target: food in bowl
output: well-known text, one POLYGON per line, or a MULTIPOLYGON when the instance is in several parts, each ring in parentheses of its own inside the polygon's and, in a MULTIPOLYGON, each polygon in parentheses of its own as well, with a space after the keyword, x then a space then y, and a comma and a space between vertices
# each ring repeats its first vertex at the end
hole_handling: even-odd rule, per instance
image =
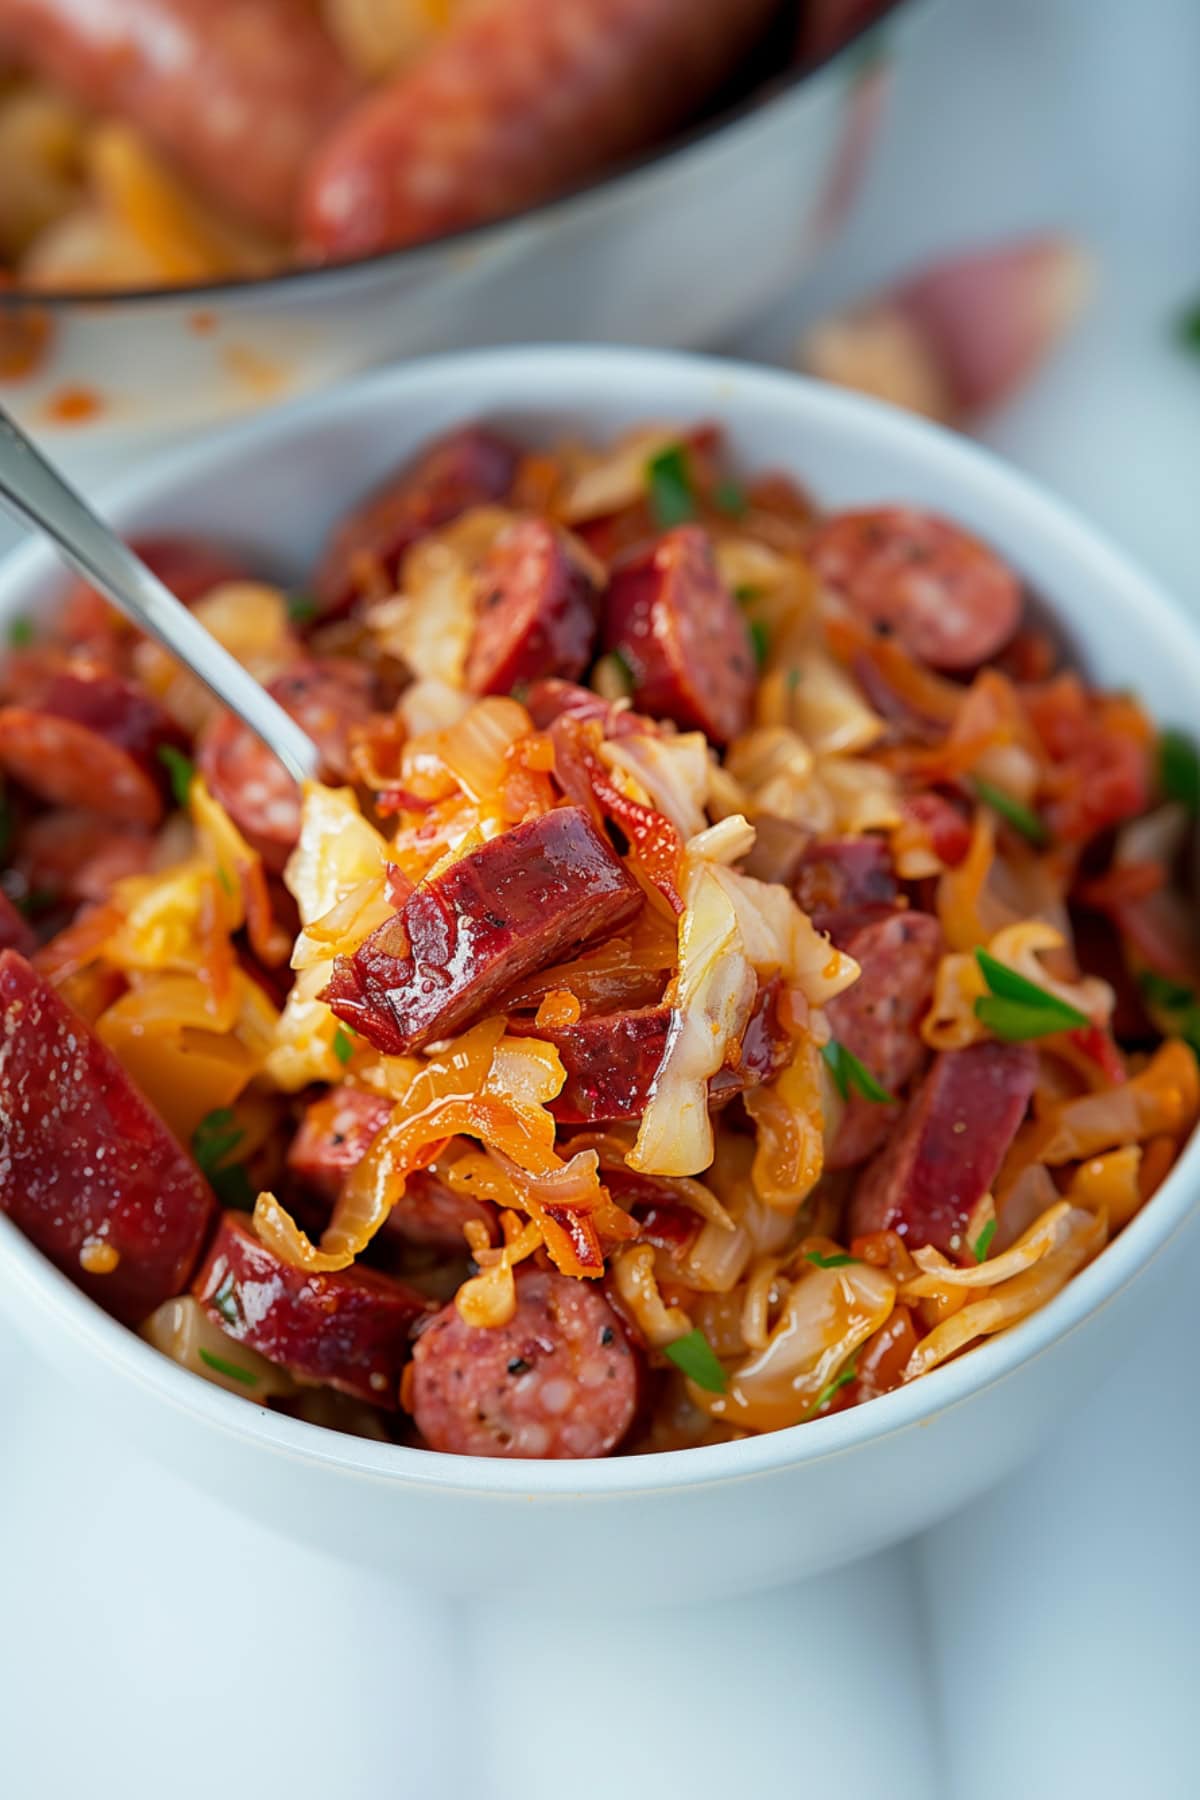
POLYGON ((684 1448, 811 1422, 909 1383, 1044 1305, 1130 1221, 1167 1174, 1200 1109, 1194 936, 1184 881, 1200 766, 1178 733, 1156 731, 1133 698, 1089 688, 998 553, 955 522, 893 503, 825 515, 791 474, 731 472, 716 428, 646 426, 609 445, 522 446, 497 427, 466 424, 387 477, 337 528, 303 593, 262 584, 229 547, 156 539, 142 552, 321 745, 326 777, 301 793, 249 732, 86 588, 75 588, 43 638, 19 629, 4 671, 0 763, 9 778, 0 1065, 0 1207, 86 1293, 199 1375, 255 1400, 321 1422, 461 1455, 570 1458, 684 1448))
MULTIPOLYGON (((222 0, 111 0, 83 9, 65 0, 0 0, 0 69, 12 65, 0 102, 0 256, 22 284, 41 289, 139 288, 259 275, 296 263, 339 262, 408 246, 508 215, 561 193, 661 140, 736 86, 752 52, 778 70, 797 42, 796 7, 767 0, 556 0, 222 0)), ((846 31, 864 22, 858 11, 847 16, 846 31)))

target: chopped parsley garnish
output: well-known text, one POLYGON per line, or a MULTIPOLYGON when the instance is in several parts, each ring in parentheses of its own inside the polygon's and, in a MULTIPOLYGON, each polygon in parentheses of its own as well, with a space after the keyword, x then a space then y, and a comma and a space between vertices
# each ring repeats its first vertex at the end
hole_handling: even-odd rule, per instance
POLYGON ((831 1269, 855 1264, 858 1259, 846 1253, 842 1253, 826 1256, 818 1252, 813 1251, 806 1253, 806 1260, 822 1269, 831 1269))
POLYGON ((749 621, 748 629, 757 665, 760 670, 765 667, 770 651, 770 643, 769 634, 764 623, 758 620, 749 621))
POLYGON ((704 1333, 698 1328, 664 1347, 665 1353, 687 1377, 700 1387, 710 1392, 723 1393, 726 1387, 726 1373, 704 1333))
POLYGON ((646 472, 651 512, 657 524, 665 530, 695 518, 696 503, 687 448, 681 444, 674 444, 662 450, 648 461, 646 472))
POLYGON ((855 1378, 857 1371, 857 1355, 854 1355, 839 1371, 835 1377, 822 1389, 816 1400, 805 1415, 806 1420, 814 1417, 826 1407, 842 1387, 846 1385, 855 1378))
POLYGON ((236 1297, 233 1273, 229 1272, 209 1302, 227 1324, 235 1324, 239 1323, 240 1311, 236 1297))
POLYGON ((32 621, 24 615, 18 615, 9 622, 7 637, 9 646, 15 649, 28 647, 34 640, 34 629, 32 621))
POLYGON ((868 1101, 884 1104, 893 1104, 896 1098, 881 1084, 854 1054, 833 1037, 822 1048, 822 1055, 829 1066, 839 1093, 844 1101, 849 1099, 852 1087, 868 1101))
POLYGON ((746 492, 738 482, 729 477, 719 482, 714 489, 712 496, 714 506, 721 512, 735 518, 740 518, 749 510, 749 502, 746 492))
POLYGON ((167 772, 174 801, 179 808, 187 808, 191 785, 196 772, 192 760, 172 745, 164 744, 158 747, 157 756, 167 772))
POLYGON ((1177 329, 1178 340, 1183 347, 1200 354, 1200 300, 1190 306, 1178 320, 1177 329))
POLYGON ((314 596, 302 589, 287 594, 286 605, 289 619, 296 624, 307 624, 317 617, 319 610, 318 604, 314 596))
POLYGON ((980 1230, 971 1247, 976 1264, 982 1264, 985 1260, 996 1233, 998 1222, 996 1218, 992 1216, 980 1230))
POLYGON ((1160 785, 1167 798, 1184 805, 1189 812, 1194 814, 1200 811, 1200 759, 1194 746, 1184 733, 1169 728, 1160 735, 1158 746, 1158 765, 1160 785))
POLYGON ((198 1353, 201 1360, 209 1367, 228 1378, 233 1379, 247 1386, 257 1385, 259 1376, 251 1371, 222 1357, 200 1348, 198 1353))
POLYGON ((1037 848, 1045 846, 1049 840, 1049 833, 1044 823, 1035 811, 990 782, 976 777, 972 783, 976 796, 1037 848))
POLYGON ((1191 989, 1153 971, 1144 971, 1140 977, 1140 987, 1147 1004, 1156 1017, 1156 1021, 1166 1034, 1179 1037, 1190 1046, 1195 1054, 1200 1058, 1200 1001, 1191 989))
POLYGON ((1074 1029, 1087 1028, 1090 1022, 1082 1012, 1004 965, 980 947, 974 954, 990 991, 975 1001, 975 1014, 997 1038, 1010 1042, 1020 1042, 1074 1029))
POLYGON ((344 1065, 348 1064, 354 1053, 354 1047, 351 1039, 340 1023, 335 1032, 332 1044, 334 1054, 340 1063, 344 1065))
POLYGON ((224 1205, 235 1210, 253 1210, 254 1192, 244 1165, 228 1161, 245 1137, 244 1131, 237 1123, 231 1107, 214 1109, 200 1121, 192 1135, 191 1150, 195 1161, 224 1205))
POLYGON ((613 689, 620 689, 625 697, 631 697, 636 684, 633 671, 628 659, 620 649, 613 649, 598 660, 593 671, 592 684, 595 691, 602 693, 610 681, 613 689))

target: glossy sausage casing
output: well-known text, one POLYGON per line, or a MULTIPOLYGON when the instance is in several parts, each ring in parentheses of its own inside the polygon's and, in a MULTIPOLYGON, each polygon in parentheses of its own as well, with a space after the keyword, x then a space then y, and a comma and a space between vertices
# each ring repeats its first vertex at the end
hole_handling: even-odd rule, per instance
POLYGON ((283 237, 291 233, 302 170, 315 145, 354 96, 355 88, 314 7, 303 0, 7 0, 0 0, 0 44, 90 109, 124 118, 145 133, 202 191, 240 215, 283 237))
POLYGON ((641 890, 581 809, 568 805, 515 827, 458 860, 438 876, 420 883, 393 919, 382 924, 351 957, 339 958, 324 996, 335 1014, 386 1054, 403 1054, 472 1023, 504 991, 535 971, 567 957, 583 943, 617 929, 640 908, 641 890))
POLYGON ((303 207, 304 235, 319 254, 338 261, 412 243, 505 215, 544 199, 679 124, 729 74, 771 17, 778 0, 479 0, 424 59, 362 102, 322 148, 309 173, 303 207))
POLYGON ((465 670, 466 687, 476 694, 510 694, 516 685, 556 677, 576 680, 589 663, 596 634, 599 593, 591 571, 584 561, 582 547, 544 519, 530 518, 518 520, 503 532, 485 559, 477 577, 477 619, 465 670))

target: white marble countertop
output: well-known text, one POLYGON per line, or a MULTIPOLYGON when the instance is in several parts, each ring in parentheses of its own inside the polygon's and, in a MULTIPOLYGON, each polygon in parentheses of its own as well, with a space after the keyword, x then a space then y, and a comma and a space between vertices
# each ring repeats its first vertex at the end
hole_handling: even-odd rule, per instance
MULTIPOLYGON (((0 1334, 0 1791, 16 1800, 202 1800, 224 1790, 298 1800, 418 1793, 436 1800, 591 1800, 798 1790, 828 1800, 1053 1800, 1084 1791, 1094 1800, 1190 1800, 1198 1791, 1189 1729, 1200 1658, 1200 1563, 1194 1548, 1200 1449, 1186 1305, 1200 1275, 1200 1227, 1185 1242, 1162 1315, 1136 1356, 1025 1474, 915 1545, 796 1588, 741 1602, 619 1620, 448 1610, 277 1539, 200 1498, 102 1432, 70 1392, 0 1334), (581 1756, 578 1714, 560 1699, 585 1693, 592 1727, 581 1756)), ((1170 319, 1200 288, 1200 9, 1193 0, 936 0, 899 82, 887 151, 873 171, 850 231, 815 285, 730 349, 783 360, 801 318, 931 254, 1044 225, 1071 229, 1095 249, 1100 285, 1090 318, 1034 390, 989 426, 985 437, 1099 521, 1190 604, 1195 604, 1196 444, 1200 420, 1200 366, 1172 346, 1170 319)))

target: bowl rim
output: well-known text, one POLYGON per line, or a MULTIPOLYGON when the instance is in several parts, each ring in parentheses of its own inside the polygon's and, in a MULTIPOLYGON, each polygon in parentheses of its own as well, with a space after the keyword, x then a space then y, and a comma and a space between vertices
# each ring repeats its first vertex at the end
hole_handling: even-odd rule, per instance
MULTIPOLYGON (((869 435, 875 450, 960 486, 968 480, 984 513, 1019 517, 1023 539, 1035 538, 1110 594, 1130 616, 1172 640, 1171 657, 1184 659, 1200 692, 1200 629, 1177 604, 1071 507, 976 443, 880 402, 780 369, 679 352, 563 344, 453 353, 376 371, 180 446, 105 489, 100 504, 117 518, 163 507, 196 479, 216 478, 231 457, 247 466, 302 436, 352 416, 360 396, 414 418, 424 403, 462 399, 461 418, 518 408, 583 412, 613 393, 655 393, 654 409, 730 416, 736 428, 738 408, 767 410, 788 421, 815 468, 823 433, 869 435)), ((1156 1195, 1114 1241, 1039 1312, 907 1386, 842 1413, 731 1443, 579 1462, 525 1462, 470 1457, 354 1438, 261 1408, 192 1375, 100 1310, 0 1214, 0 1289, 34 1304, 117 1375, 225 1436, 347 1476, 467 1495, 594 1499, 737 1481, 840 1455, 934 1420, 1038 1358, 1114 1300, 1188 1222, 1200 1184, 1200 1135, 1196 1131, 1156 1195)), ((54 578, 58 565, 50 548, 31 543, 0 563, 0 618, 54 578)), ((21 1329, 19 1305, 9 1305, 13 1322, 21 1329)))
POLYGON ((109 290, 59 288, 46 290, 0 289, 0 315, 38 307, 52 313, 82 306, 92 313, 124 306, 170 305, 183 307, 260 297, 287 299, 342 281, 348 283, 396 268, 418 268, 444 252, 464 257, 483 253, 516 227, 545 223, 583 199, 598 199, 621 192, 671 166, 702 145, 738 128, 745 120, 783 105, 802 87, 842 61, 866 50, 875 34, 886 30, 896 14, 917 5, 919 0, 885 0, 881 11, 857 25, 844 40, 823 54, 774 71, 715 112, 687 124, 662 141, 521 210, 480 224, 458 228, 411 245, 333 263, 295 266, 263 276, 241 276, 170 286, 135 287, 109 290))

